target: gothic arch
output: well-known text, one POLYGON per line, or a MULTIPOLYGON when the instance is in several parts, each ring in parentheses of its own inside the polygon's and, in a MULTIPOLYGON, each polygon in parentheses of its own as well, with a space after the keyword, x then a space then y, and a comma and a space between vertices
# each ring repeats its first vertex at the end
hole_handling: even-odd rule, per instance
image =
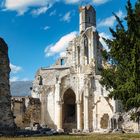
POLYGON ((76 95, 74 89, 70 86, 64 88, 60 91, 62 91, 61 94, 61 99, 63 100, 64 99, 64 95, 68 89, 71 89, 74 93, 76 97, 76 95))
POLYGON ((71 88, 69 88, 64 92, 63 99, 63 112, 62 110, 63 114, 62 112, 63 116, 62 114, 63 122, 62 120, 63 124, 63 129, 66 131, 70 131, 68 132, 72 131, 73 128, 76 128, 77 124, 76 126, 76 111, 77 113, 76 108, 76 96, 74 92, 71 88))
POLYGON ((86 60, 85 61, 86 64, 89 64, 89 53, 88 42, 88 38, 85 34, 83 35, 84 41, 84 55, 86 60))

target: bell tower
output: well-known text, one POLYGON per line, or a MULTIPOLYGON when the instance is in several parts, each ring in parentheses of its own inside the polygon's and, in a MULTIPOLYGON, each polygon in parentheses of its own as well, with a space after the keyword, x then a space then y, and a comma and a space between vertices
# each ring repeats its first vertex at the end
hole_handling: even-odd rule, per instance
POLYGON ((86 5, 88 6, 81 6, 79 9, 80 15, 79 13, 80 17, 79 22, 80 26, 79 24, 80 32, 81 33, 86 30, 86 28, 93 26, 96 27, 96 12, 94 8, 90 5, 86 5))

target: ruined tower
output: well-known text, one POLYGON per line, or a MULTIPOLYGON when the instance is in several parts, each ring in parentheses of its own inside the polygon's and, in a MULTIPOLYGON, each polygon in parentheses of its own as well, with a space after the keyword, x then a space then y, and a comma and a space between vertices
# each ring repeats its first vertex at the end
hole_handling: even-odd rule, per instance
POLYGON ((7 45, 2 38, 0 38, 0 131, 11 130, 9 131, 13 130, 14 126, 14 120, 13 115, 11 109, 11 97, 10 93, 9 78, 10 69, 9 65, 8 50, 8 49, 7 45))
POLYGON ((92 26, 95 27, 96 27, 96 12, 94 8, 90 5, 86 6, 83 6, 79 8, 79 13, 80 11, 79 18, 79 22, 80 26, 79 24, 80 30, 79 28, 80 32, 81 33, 87 29, 87 28, 92 26))

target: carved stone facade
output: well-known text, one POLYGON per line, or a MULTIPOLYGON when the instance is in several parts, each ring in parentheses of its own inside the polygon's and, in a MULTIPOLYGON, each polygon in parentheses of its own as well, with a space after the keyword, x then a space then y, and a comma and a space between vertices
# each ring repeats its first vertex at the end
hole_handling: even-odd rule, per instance
POLYGON ((46 124, 50 127, 55 128, 58 130, 71 131, 75 129, 86 132, 93 131, 106 131, 111 128, 111 119, 114 115, 116 106, 115 101, 107 98, 108 92, 101 86, 99 82, 100 78, 100 69, 102 66, 102 55, 101 57, 102 46, 99 40, 99 36, 96 27, 96 13, 93 7, 89 5, 89 6, 80 7, 79 11, 80 13, 80 24, 79 26, 80 30, 80 34, 75 39, 70 42, 68 47, 66 50, 66 57, 59 58, 56 64, 48 68, 40 68, 36 74, 34 82, 33 81, 32 97, 40 99, 41 103, 41 123, 46 124))
POLYGON ((9 130, 7 129, 12 130, 15 126, 14 122, 14 118, 11 110, 11 98, 9 82, 9 77, 10 69, 9 64, 8 49, 7 45, 1 37, 0 40, 0 131, 9 130))

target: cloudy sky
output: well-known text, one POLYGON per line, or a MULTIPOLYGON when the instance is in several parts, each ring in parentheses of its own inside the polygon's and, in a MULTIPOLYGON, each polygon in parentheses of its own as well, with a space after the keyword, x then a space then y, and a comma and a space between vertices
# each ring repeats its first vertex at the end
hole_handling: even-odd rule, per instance
MULTIPOLYGON (((55 62, 58 57, 64 55, 65 48, 67 47, 69 41, 73 39, 79 32, 79 14, 78 7, 85 4, 91 4, 95 7, 97 15, 97 29, 101 36, 111 37, 108 28, 111 27, 113 28, 115 24, 115 19, 112 15, 112 12, 116 13, 122 19, 126 14, 125 6, 126 4, 126 0, 0 0, 0 37, 3 37, 7 43, 9 47, 9 55, 11 63, 10 66, 12 70, 11 73, 11 81, 24 80, 33 80, 36 72, 38 68, 43 67, 47 67, 55 62)), ((136 0, 130 0, 134 4, 136 0)))

